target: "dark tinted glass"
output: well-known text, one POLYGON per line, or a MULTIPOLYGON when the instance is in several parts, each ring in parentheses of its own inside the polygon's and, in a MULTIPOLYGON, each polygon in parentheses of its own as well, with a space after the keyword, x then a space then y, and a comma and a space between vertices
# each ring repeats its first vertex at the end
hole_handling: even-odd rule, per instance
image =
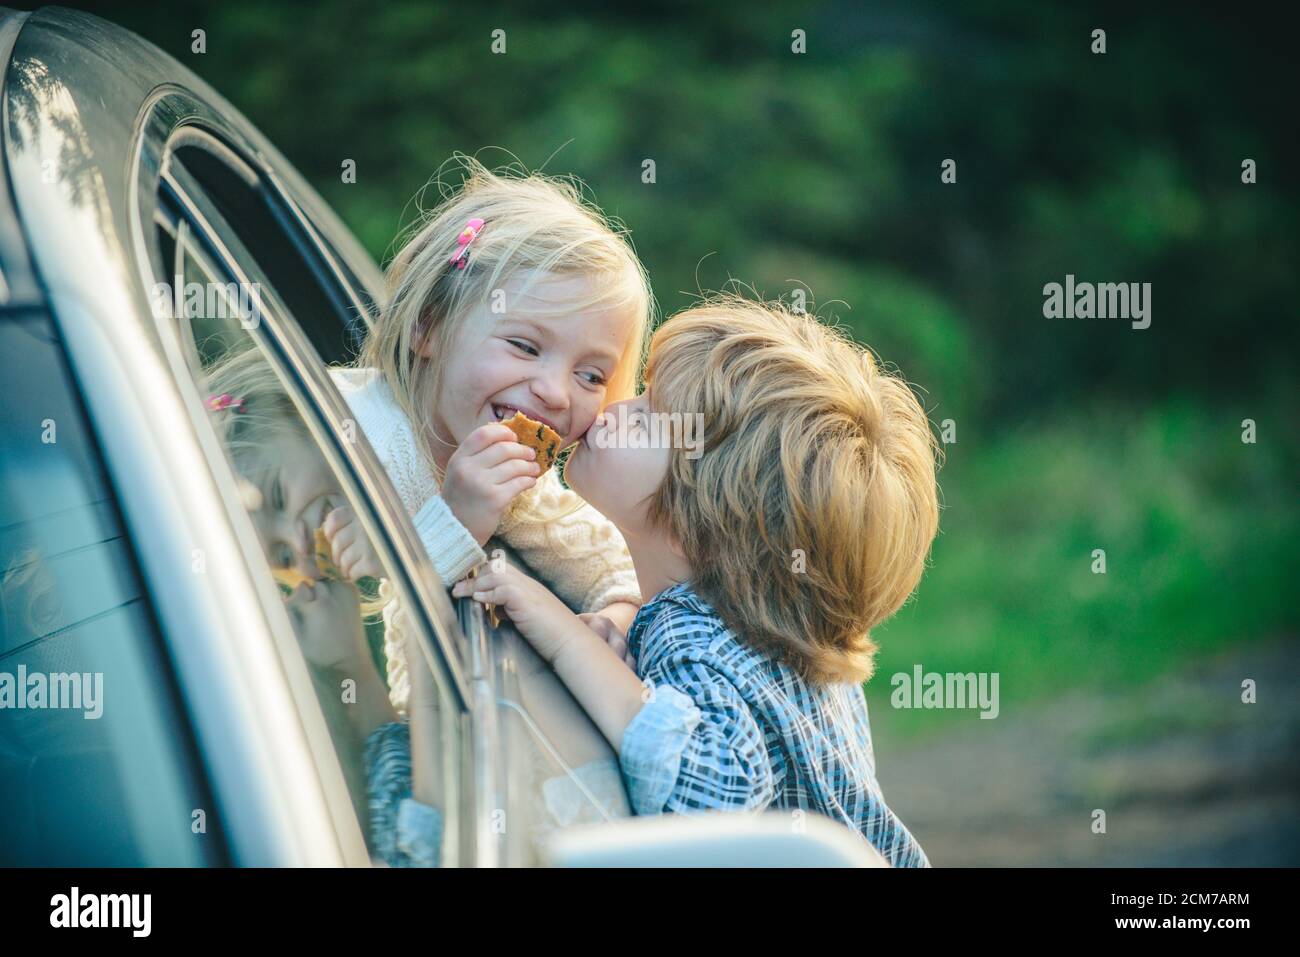
POLYGON ((185 718, 113 496, 48 316, 30 311, 17 315, 0 313, 0 377, 5 393, 0 405, 0 865, 195 865, 220 863, 223 855, 216 814, 198 773, 185 718))

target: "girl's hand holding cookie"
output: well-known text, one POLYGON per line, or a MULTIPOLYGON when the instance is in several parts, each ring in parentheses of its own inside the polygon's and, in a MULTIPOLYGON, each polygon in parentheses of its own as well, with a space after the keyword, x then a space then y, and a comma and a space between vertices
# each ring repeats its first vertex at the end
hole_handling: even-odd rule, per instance
POLYGON ((541 470, 534 450, 520 443, 510 429, 499 423, 489 423, 474 430, 449 459, 441 490, 444 502, 480 545, 485 544, 497 528, 508 507, 516 496, 534 485, 541 470))

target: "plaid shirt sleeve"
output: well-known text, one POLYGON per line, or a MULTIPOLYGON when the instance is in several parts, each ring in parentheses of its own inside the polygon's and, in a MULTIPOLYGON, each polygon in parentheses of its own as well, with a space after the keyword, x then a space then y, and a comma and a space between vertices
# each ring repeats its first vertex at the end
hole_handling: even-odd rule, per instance
POLYGON ((779 784, 761 729, 735 684, 724 673, 693 654, 676 654, 661 659, 643 677, 652 695, 623 733, 620 761, 633 811, 637 814, 707 810, 762 810, 773 801, 779 784))

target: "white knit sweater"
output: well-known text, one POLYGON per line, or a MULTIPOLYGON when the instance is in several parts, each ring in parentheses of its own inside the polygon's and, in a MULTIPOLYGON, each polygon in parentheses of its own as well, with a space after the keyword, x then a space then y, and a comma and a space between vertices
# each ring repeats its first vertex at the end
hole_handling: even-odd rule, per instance
MULTIPOLYGON (((496 533, 527 563, 540 580, 575 611, 598 611, 615 602, 642 603, 632 560, 622 536, 611 522, 562 485, 553 468, 529 491, 505 517, 496 533), (543 522, 538 516, 561 516, 543 522)), ((418 444, 414 431, 378 370, 341 368, 329 370, 334 381, 384 467, 444 585, 449 587, 486 559, 486 554, 441 498, 433 469, 418 444)), ((404 712, 409 694, 404 647, 396 607, 385 608, 385 648, 391 697, 396 708, 404 712)))

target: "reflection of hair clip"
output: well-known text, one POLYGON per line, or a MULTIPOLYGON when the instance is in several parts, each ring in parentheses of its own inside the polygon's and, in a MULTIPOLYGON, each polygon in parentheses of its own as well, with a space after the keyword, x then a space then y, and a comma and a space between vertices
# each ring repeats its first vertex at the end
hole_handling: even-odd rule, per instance
POLYGON ((484 220, 480 218, 472 218, 467 221, 465 229, 457 236, 457 252, 448 261, 457 269, 463 269, 467 265, 468 246, 478 235, 484 224, 484 220))
POLYGON ((230 393, 224 393, 209 397, 206 404, 209 410, 214 411, 231 410, 237 413, 242 413, 244 410, 244 402, 242 399, 236 400, 230 393))

